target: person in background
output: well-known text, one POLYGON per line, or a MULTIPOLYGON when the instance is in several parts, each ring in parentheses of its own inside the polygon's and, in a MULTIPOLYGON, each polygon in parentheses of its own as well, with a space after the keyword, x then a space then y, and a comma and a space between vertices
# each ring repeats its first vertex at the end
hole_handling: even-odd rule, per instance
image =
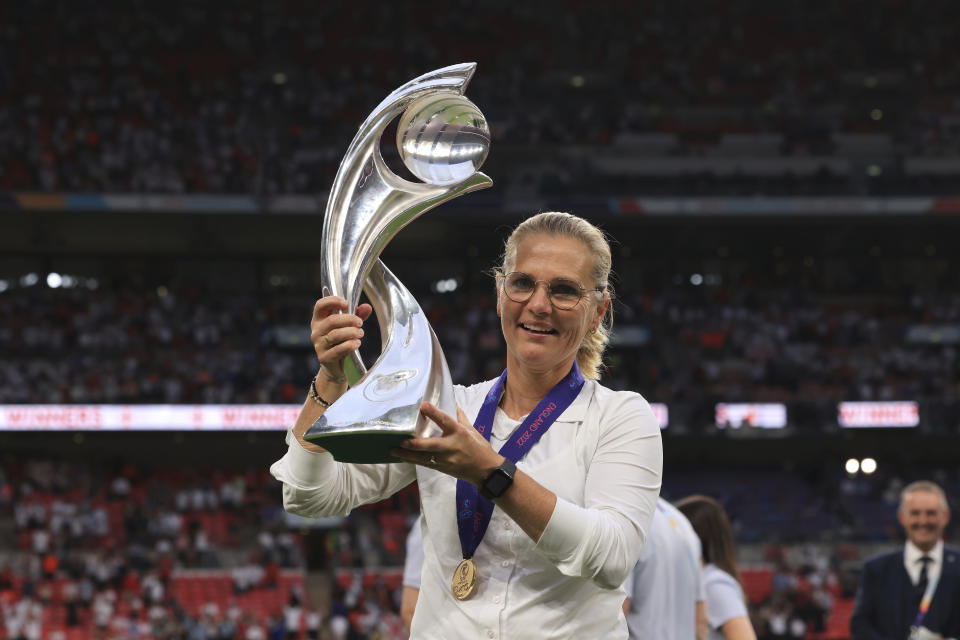
POLYGON ((704 585, 701 564, 701 542, 689 521, 679 510, 661 497, 658 501, 649 535, 638 562, 624 586, 627 594, 623 609, 627 617, 630 640, 707 640, 708 629, 704 585))
POLYGON ((944 544, 943 535, 951 516, 946 496, 941 487, 930 481, 917 481, 906 486, 901 492, 898 518, 908 538, 903 548, 875 557, 864 565, 850 625, 853 640, 877 640, 915 638, 929 640, 960 637, 960 550, 944 544))
POLYGON ((706 593, 706 605, 709 628, 709 640, 756 640, 756 635, 748 615, 745 597, 736 560, 736 550, 731 526, 724 508, 715 499, 702 495, 693 495, 679 501, 676 506, 689 520, 701 541, 704 585, 706 593))
POLYGON ((406 628, 409 633, 419 593, 421 581, 421 573, 424 559, 422 533, 419 516, 408 533, 405 546, 406 551, 402 584, 403 585, 400 612, 406 628))
POLYGON ((628 638, 621 586, 637 561, 650 526, 660 488, 663 456, 659 425, 648 403, 637 393, 607 389, 598 383, 611 317, 610 247, 602 232, 587 221, 567 213, 548 212, 527 219, 509 236, 495 277, 498 312, 507 349, 506 368, 499 378, 466 387, 454 386, 458 415, 448 415, 425 401, 419 409, 442 430, 438 437, 410 438, 391 452, 402 464, 353 464, 337 462, 329 452, 303 439, 304 433, 347 388, 342 360, 361 345, 363 323, 373 308, 362 304, 351 314, 345 299, 328 295, 315 303, 310 337, 321 365, 297 421, 287 436, 288 451, 270 470, 283 484, 284 508, 307 517, 346 515, 355 507, 383 499, 416 480, 421 500, 424 556, 419 603, 413 616, 411 634, 414 638, 628 638))

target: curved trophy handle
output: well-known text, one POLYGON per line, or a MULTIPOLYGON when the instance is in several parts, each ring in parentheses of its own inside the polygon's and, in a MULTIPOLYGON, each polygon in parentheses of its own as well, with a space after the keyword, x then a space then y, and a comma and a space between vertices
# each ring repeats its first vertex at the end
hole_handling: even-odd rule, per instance
MULTIPOLYGON (((380 151, 381 136, 388 124, 402 113, 413 100, 430 93, 454 91, 462 94, 475 70, 475 63, 463 63, 436 70, 415 78, 388 95, 363 123, 348 149, 336 175, 326 207, 321 254, 321 282, 330 288, 331 293, 346 298, 351 313, 358 302, 362 285, 374 262, 391 239, 410 222, 432 208, 459 195, 492 185, 490 178, 479 171, 461 183, 445 186, 411 182, 398 176, 387 167, 380 151)), ((344 364, 347 378, 352 385, 365 373, 365 366, 355 351, 344 364)))
POLYGON ((450 373, 438 341, 423 312, 413 297, 397 278, 378 259, 366 281, 366 290, 374 306, 385 314, 378 317, 384 342, 382 354, 363 378, 328 408, 305 435, 306 440, 318 443, 332 453, 336 459, 345 462, 384 462, 392 459, 387 451, 412 435, 426 436, 440 432, 419 410, 421 401, 429 401, 448 413, 455 415, 456 409, 450 373))

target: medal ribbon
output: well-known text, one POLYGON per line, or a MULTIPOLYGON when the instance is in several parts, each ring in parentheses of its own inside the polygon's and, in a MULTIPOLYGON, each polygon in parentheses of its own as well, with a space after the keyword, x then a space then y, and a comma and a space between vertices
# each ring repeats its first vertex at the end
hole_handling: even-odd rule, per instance
POLYGON ((929 609, 939 581, 939 573, 935 579, 929 581, 921 600, 913 626, 914 629, 918 629, 921 625, 929 609))
MULTIPOLYGON (((532 448, 547 431, 553 423, 572 403, 579 393, 585 381, 575 361, 570 371, 557 385, 555 385, 504 443, 498 453, 516 463, 532 448)), ((494 504, 480 496, 478 488, 471 483, 463 480, 457 480, 456 500, 459 537, 464 558, 469 559, 473 556, 487 529, 492 515, 494 504)), ((488 393, 474 423, 474 427, 486 440, 490 440, 494 418, 506 383, 507 371, 503 371, 488 393)))

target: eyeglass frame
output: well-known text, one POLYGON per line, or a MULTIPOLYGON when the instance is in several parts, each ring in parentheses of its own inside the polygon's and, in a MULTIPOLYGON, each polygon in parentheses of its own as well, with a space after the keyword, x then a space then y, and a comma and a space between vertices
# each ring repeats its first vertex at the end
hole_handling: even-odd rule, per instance
POLYGON ((551 281, 533 278, 530 274, 518 271, 514 271, 501 275, 501 287, 506 297, 512 301, 520 304, 528 302, 536 292, 539 284, 542 283, 546 285, 547 296, 553 307, 559 310, 571 310, 578 306, 588 292, 606 292, 606 286, 590 288, 585 287, 578 282, 574 280, 566 278, 557 278, 553 281, 561 281, 567 284, 576 286, 580 295, 576 302, 568 307, 560 307, 554 300, 552 292, 552 285, 551 281), (511 276, 516 274, 523 275, 533 281, 533 287, 529 295, 524 300, 516 300, 507 293, 506 285, 511 276))

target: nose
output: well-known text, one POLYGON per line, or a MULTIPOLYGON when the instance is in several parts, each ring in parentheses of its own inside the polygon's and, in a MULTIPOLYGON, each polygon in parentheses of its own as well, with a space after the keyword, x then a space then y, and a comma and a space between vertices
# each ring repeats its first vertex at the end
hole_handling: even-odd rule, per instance
POLYGON ((552 303, 549 296, 548 285, 546 282, 537 282, 533 293, 527 303, 528 308, 535 312, 539 312, 546 313, 552 310, 552 303))

